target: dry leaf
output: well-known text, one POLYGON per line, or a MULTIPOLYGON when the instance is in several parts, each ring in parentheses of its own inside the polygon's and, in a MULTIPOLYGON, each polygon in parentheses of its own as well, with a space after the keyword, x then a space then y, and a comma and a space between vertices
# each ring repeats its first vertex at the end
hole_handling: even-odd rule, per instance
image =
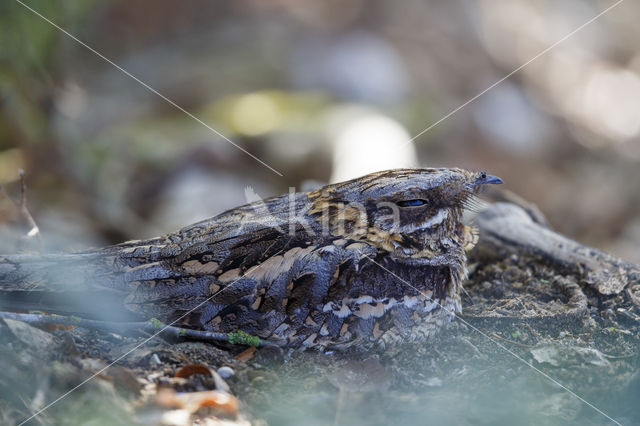
POLYGON ((235 356, 234 359, 235 359, 242 362, 246 362, 253 358, 254 354, 255 354, 256 348, 255 346, 252 346, 235 356))
POLYGON ((203 364, 188 364, 177 370, 174 376, 176 378, 187 378, 193 375, 200 374, 206 375, 213 376, 213 370, 208 367, 207 365, 203 364))
POLYGON ((229 415, 237 415, 238 411, 238 401, 234 396, 227 393, 214 390, 210 391, 193 392, 185 393, 178 393, 174 390, 169 388, 160 388, 156 396, 156 400, 157 404, 165 408, 178 409, 184 409, 194 413, 203 408, 211 408, 215 411, 229 415))

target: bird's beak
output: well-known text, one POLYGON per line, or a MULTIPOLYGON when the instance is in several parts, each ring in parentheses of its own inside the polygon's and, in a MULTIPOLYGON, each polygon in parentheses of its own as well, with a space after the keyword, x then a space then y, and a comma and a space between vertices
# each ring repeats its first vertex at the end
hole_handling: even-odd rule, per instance
POLYGON ((497 184, 502 184, 503 180, 500 178, 496 176, 491 175, 484 173, 480 173, 474 182, 470 184, 471 187, 480 186, 478 185, 497 184))
POLYGON ((504 183, 502 179, 496 176, 490 175, 486 175, 482 177, 476 182, 477 185, 482 184, 502 184, 504 183))

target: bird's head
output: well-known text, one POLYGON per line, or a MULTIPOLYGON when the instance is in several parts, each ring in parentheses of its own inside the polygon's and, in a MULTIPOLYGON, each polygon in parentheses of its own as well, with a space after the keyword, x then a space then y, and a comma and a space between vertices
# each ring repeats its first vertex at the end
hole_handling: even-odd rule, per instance
POLYGON ((310 195, 314 203, 312 211, 323 221, 331 234, 366 241, 382 249, 399 255, 414 256, 426 249, 431 251, 438 249, 437 244, 447 244, 447 236, 452 237, 459 231, 463 207, 478 191, 483 185, 503 183, 501 179, 483 172, 474 172, 453 168, 433 169, 398 169, 374 173, 349 181, 328 186, 310 195))

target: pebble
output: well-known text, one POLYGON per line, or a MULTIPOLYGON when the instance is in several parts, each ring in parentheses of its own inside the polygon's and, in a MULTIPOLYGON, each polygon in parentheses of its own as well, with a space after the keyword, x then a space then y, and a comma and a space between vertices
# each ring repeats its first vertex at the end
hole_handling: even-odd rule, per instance
POLYGON ((234 370, 231 367, 225 366, 221 367, 220 367, 217 371, 220 376, 224 379, 227 379, 231 377, 235 374, 234 370))
POLYGON ((159 365, 163 364, 162 363, 160 359, 156 353, 154 353, 151 358, 151 362, 154 364, 159 365))

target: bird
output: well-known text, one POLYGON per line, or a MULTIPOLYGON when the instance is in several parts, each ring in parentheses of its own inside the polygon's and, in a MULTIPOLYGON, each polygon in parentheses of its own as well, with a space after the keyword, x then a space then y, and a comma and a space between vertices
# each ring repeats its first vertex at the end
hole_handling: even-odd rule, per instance
POLYGON ((0 305, 100 318, 153 318, 182 327, 225 333, 242 332, 298 349, 388 348, 403 342, 423 342, 461 311, 461 292, 466 273, 466 253, 475 242, 477 233, 462 221, 463 211, 485 185, 503 183, 496 175, 456 168, 414 168, 381 171, 343 182, 327 185, 311 192, 294 192, 244 205, 155 239, 137 240, 76 253, 44 254, 19 254, 0 257, 0 305))

